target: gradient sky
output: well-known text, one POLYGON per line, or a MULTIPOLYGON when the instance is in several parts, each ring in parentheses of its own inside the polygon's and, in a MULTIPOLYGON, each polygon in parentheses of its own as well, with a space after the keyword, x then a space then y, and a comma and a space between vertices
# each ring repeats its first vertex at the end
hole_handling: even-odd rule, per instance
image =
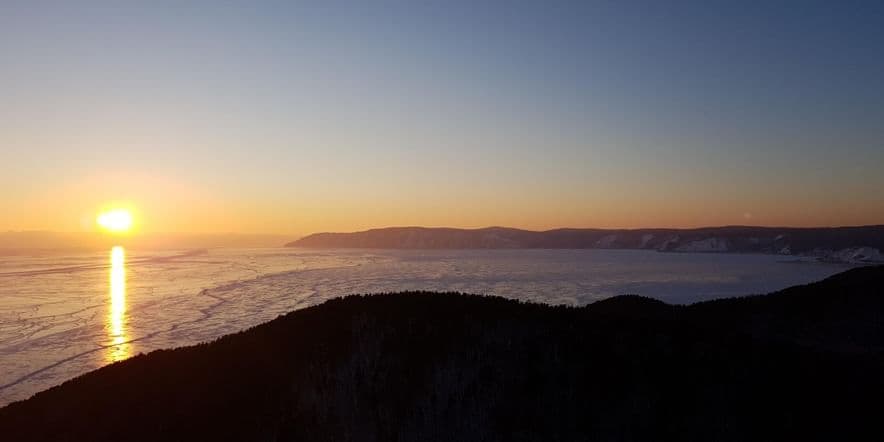
POLYGON ((398 225, 475 227, 501 225, 537 229, 560 227, 683 227, 726 224, 823 226, 884 223, 884 2, 518 2, 245 2, 237 3, 170 1, 132 2, 29 2, 0 2, 0 230, 91 230, 96 210, 120 201, 135 206, 140 227, 145 232, 265 232, 299 234, 398 225))

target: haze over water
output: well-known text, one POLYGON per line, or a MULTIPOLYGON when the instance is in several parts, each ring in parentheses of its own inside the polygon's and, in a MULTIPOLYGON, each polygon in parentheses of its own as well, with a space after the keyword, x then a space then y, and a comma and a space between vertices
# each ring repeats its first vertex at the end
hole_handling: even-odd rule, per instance
POLYGON ((499 295, 511 298, 555 304, 582 305, 617 294, 637 293, 677 304, 728 296, 761 293, 820 279, 843 270, 844 266, 811 262, 784 262, 787 258, 769 255, 667 254, 648 251, 612 250, 375 251, 313 251, 294 249, 220 249, 195 253, 166 252, 146 254, 115 247, 107 252, 75 255, 13 256, 0 257, 0 405, 17 400, 96 368, 141 353, 202 342, 270 320, 281 314, 345 294, 413 290, 458 291, 499 295))

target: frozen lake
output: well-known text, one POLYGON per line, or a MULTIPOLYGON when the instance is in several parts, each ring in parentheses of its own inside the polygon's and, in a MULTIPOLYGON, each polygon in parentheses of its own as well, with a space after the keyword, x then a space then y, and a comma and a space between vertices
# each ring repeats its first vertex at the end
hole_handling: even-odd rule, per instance
POLYGON ((496 295, 545 303, 583 305, 618 294, 640 294, 673 303, 687 303, 714 298, 761 293, 815 281, 848 268, 840 265, 795 261, 792 257, 728 254, 676 254, 634 250, 482 250, 434 251, 255 249, 218 249, 200 253, 129 251, 119 248, 101 253, 70 255, 0 256, 0 407, 109 363, 151 350, 192 344, 211 339, 270 320, 280 314, 346 294, 414 290, 458 291, 496 295))

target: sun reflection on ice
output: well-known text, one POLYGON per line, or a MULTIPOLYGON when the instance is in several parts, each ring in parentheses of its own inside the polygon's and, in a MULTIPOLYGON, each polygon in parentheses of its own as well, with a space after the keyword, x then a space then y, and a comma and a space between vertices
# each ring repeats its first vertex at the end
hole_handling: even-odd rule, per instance
POLYGON ((127 339, 125 327, 126 315, 126 285, 125 252, 124 247, 116 246, 111 249, 110 288, 110 304, 108 318, 106 326, 108 330, 110 341, 106 358, 107 363, 119 361, 128 358, 131 352, 131 344, 127 343, 127 339))

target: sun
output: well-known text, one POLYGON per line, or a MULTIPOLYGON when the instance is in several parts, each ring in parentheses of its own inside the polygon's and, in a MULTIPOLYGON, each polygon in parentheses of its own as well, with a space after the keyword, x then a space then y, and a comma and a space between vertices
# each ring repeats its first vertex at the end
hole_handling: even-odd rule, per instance
POLYGON ((123 209, 112 209, 99 214, 96 219, 97 224, 106 231, 114 233, 125 233, 131 229, 133 222, 133 218, 129 210, 123 209))

